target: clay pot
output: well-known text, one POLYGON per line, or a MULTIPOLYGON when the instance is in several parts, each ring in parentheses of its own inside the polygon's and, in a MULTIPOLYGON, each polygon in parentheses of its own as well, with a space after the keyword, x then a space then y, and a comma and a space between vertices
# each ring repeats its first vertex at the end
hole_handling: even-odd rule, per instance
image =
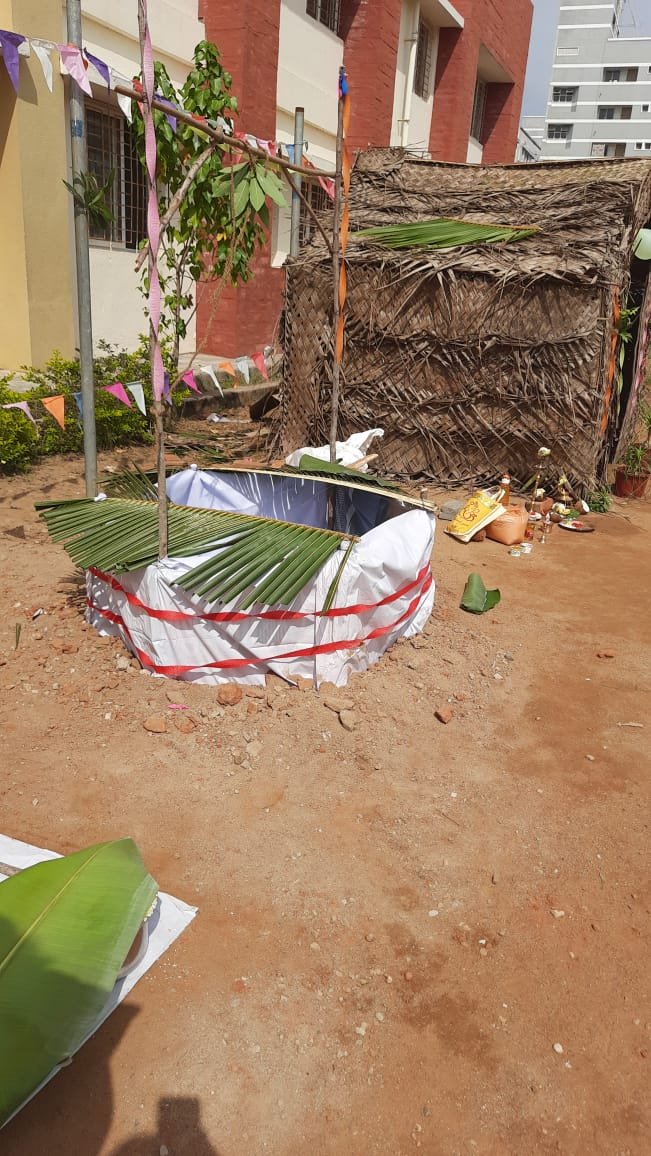
POLYGON ((616 469, 614 490, 617 497, 628 498, 642 499, 645 495, 650 475, 649 473, 641 474, 637 475, 627 474, 624 469, 616 469))

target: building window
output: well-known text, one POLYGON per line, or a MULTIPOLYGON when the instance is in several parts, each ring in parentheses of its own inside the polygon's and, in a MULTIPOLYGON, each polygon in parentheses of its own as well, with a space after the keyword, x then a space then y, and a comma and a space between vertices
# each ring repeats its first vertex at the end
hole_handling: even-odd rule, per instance
POLYGON ((619 119, 624 120, 630 120, 632 116, 632 106, 620 106, 619 111, 619 119))
POLYGON ((643 104, 642 107, 642 112, 648 112, 649 110, 649 104, 643 104))
POLYGON ((487 92, 487 86, 486 82, 479 78, 477 78, 474 96, 470 134, 478 143, 483 143, 482 139, 483 135, 485 108, 487 92))
POLYGON ((627 82, 636 82, 638 79, 638 68, 636 67, 626 69, 626 78, 627 82))
MULTIPOLYGON (((332 206, 332 202, 325 192, 318 183, 314 182, 307 183, 303 182, 301 191, 315 213, 325 212, 332 206)), ((312 238, 316 231, 315 222, 303 203, 301 201, 299 242, 301 247, 305 246, 312 238)))
POLYGON ((306 14, 319 22, 335 33, 338 33, 340 18, 340 0, 307 0, 306 5, 306 14))
POLYGON ((621 79, 621 69, 604 68, 603 77, 604 82, 608 83, 615 82, 619 82, 621 79))
POLYGON ((415 94, 423 99, 428 100, 430 93, 430 83, 432 48, 432 37, 430 28, 424 21, 419 20, 413 90, 415 94))
POLYGON ((651 142, 645 142, 645 150, 650 150, 651 148, 651 142))
POLYGON ((577 92, 576 87, 554 87, 552 97, 553 103, 563 103, 572 104, 576 98, 577 92))
POLYGON ((566 141, 571 139, 572 128, 572 124, 549 124, 547 130, 547 140, 562 140, 566 141))
POLYGON ((598 120, 613 120, 615 117, 615 110, 614 106, 600 106, 598 109, 598 120))
POLYGON ((641 150, 642 148, 642 142, 636 142, 635 146, 636 150, 641 150))
POLYGON ((87 103, 86 110, 89 171, 94 174, 99 184, 103 185, 113 177, 107 199, 108 205, 113 215, 113 221, 102 227, 90 222, 90 238, 135 250, 146 237, 146 218, 147 192, 145 172, 139 161, 131 128, 122 115, 103 105, 87 103))
POLYGON ((604 155, 608 158, 623 158, 626 154, 626 144, 623 142, 613 144, 607 144, 605 147, 605 151, 604 155))

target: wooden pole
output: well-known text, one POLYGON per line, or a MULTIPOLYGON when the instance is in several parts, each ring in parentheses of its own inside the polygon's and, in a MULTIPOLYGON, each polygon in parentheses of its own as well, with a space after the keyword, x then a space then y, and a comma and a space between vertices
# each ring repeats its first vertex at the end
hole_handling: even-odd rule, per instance
MULTIPOLYGON (((150 307, 150 356, 153 398, 158 499, 159 559, 166 558, 168 550, 168 529, 166 483, 165 450, 162 397, 158 396, 155 387, 155 368, 156 360, 160 355, 158 337, 152 320, 150 307)), ((145 122, 149 116, 153 118, 152 103, 147 90, 145 60, 145 47, 148 34, 147 21, 147 0, 138 0, 138 22, 141 57, 141 72, 143 79, 143 89, 141 97, 145 122)), ((152 204, 152 194, 156 196, 155 174, 150 173, 149 162, 146 167, 148 202, 148 276, 150 292, 154 273, 156 269, 157 255, 153 250, 151 239, 151 228, 150 211, 152 204)))
MULTIPOLYGON (((208 123, 205 119, 195 116, 176 106, 173 110, 173 115, 179 120, 192 126, 197 131, 219 144, 228 146, 231 151, 242 153, 265 160, 269 165, 290 172, 299 172, 304 180, 314 180, 320 177, 332 179, 334 175, 331 171, 315 167, 305 168, 280 157, 270 157, 269 153, 248 143, 244 140, 224 132, 208 123)), ((114 91, 118 94, 123 95, 138 103, 144 103, 143 93, 123 84, 115 84, 114 91)), ((155 97, 151 102, 151 107, 162 111, 171 112, 169 103, 155 97)))
POLYGON ((334 355, 331 402, 330 447, 330 462, 336 462, 336 446, 338 426, 340 375, 340 360, 337 349, 337 334, 341 310, 340 285, 341 240, 340 235, 342 199, 343 120, 344 104, 340 78, 336 148, 336 166, 334 187, 332 261, 334 290, 332 330, 334 342, 334 355))

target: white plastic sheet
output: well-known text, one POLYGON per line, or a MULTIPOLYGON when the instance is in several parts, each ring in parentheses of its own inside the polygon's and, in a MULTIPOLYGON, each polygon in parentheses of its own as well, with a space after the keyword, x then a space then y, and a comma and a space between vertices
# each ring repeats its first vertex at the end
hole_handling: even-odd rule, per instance
MULTIPOLYGON (((346 467, 353 466, 361 459, 366 456, 373 441, 384 436, 384 430, 379 427, 351 435, 345 442, 335 442, 335 454, 337 462, 346 467)), ((298 468, 302 455, 307 455, 328 461, 330 457, 330 449, 328 445, 319 447, 304 447, 294 451, 285 458, 286 464, 298 468)), ((366 463, 359 468, 363 472, 368 472, 368 464, 366 463)))
MULTIPOLYGON (((434 516, 423 510, 409 509, 364 533, 351 552, 340 581, 333 609, 324 616, 320 612, 342 557, 336 554, 294 602, 290 612, 253 607, 241 614, 234 605, 213 607, 176 587, 173 582, 207 556, 164 560, 139 571, 113 577, 94 571, 88 573, 88 620, 101 632, 117 633, 152 673, 199 682, 239 681, 259 685, 270 670, 292 682, 299 677, 345 685, 351 672, 365 670, 399 637, 419 633, 430 615, 435 594, 429 563, 434 539, 434 516)), ((200 471, 193 467, 174 476, 168 483, 169 496, 177 503, 258 513, 313 525, 326 525, 326 486, 318 481, 253 474, 200 471)), ((353 500, 353 517, 363 522, 379 512, 379 497, 346 490, 353 500)))

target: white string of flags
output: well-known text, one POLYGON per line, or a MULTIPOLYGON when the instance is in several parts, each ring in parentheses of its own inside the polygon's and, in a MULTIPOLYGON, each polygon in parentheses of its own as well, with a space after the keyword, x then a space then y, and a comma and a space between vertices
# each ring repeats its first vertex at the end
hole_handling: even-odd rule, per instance
MULTIPOLYGON (((49 40, 0 29, 0 49, 7 72, 14 90, 18 95, 20 84, 20 58, 30 58, 32 52, 38 58, 48 90, 53 92, 53 70, 51 53, 58 54, 62 72, 70 77, 86 95, 92 96, 91 80, 95 84, 99 80, 110 90, 120 84, 138 89, 140 83, 132 78, 128 78, 87 49, 70 44, 59 44, 49 40)), ((290 161, 294 160, 294 144, 282 144, 246 133, 234 130, 232 124, 221 116, 214 123, 223 133, 263 151, 271 158, 285 154, 290 161)), ((132 98, 116 92, 117 103, 128 122, 132 121, 132 98)), ((172 129, 176 132, 177 122, 174 114, 183 111, 179 105, 165 101, 166 108, 165 115, 172 129)), ((334 181, 320 177, 318 182, 330 198, 334 199, 334 181)), ((303 151, 303 162, 306 168, 315 167, 303 151)), ((157 94, 158 99, 162 100, 161 94, 157 94)))
MULTIPOLYGON (((233 377, 237 386, 238 375, 248 385, 252 366, 267 381, 269 377, 265 352, 259 351, 250 356, 237 357, 233 361, 217 359, 214 363, 197 366, 197 373, 208 373, 218 390, 222 392, 217 373, 233 377)), ((116 400, 127 407, 132 408, 132 398, 141 414, 147 415, 143 383, 139 381, 115 382, 98 387, 101 391, 111 394, 116 400)), ((60 394, 38 399, 49 414, 64 430, 66 417, 65 409, 66 395, 60 394)), ((203 392, 197 382, 194 371, 190 367, 172 387, 167 373, 165 379, 164 399, 171 405, 171 394, 174 386, 183 385, 199 394, 203 392)), ((38 424, 27 401, 23 400, 0 405, 3 410, 16 410, 33 423, 38 433, 38 424)), ((83 418, 82 391, 74 391, 72 396, 75 403, 76 417, 80 422, 83 418)))

